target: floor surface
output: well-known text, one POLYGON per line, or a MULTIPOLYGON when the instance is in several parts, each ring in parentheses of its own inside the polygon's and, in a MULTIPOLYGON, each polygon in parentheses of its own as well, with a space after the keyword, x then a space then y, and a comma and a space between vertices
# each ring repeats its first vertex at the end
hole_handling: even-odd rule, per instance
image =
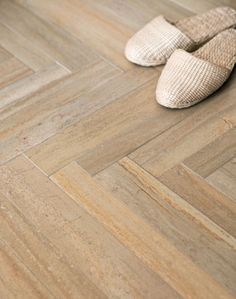
POLYGON ((124 45, 132 34, 155 16, 163 14, 173 21, 223 4, 236 7, 236 1, 224 0, 195 1, 191 0, 39 0, 0 0, 0 226, 0 298, 39 299, 43 298, 70 299, 86 298, 203 299, 233 299, 236 293, 236 129, 236 83, 235 72, 221 89, 205 101, 189 109, 179 110, 169 110, 158 105, 155 100, 155 87, 163 67, 143 68, 129 63, 123 56, 124 45))

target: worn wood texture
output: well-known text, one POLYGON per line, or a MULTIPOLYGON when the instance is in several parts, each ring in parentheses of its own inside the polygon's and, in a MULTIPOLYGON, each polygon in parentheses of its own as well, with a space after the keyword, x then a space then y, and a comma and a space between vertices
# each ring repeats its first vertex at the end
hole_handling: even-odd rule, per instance
POLYGON ((133 33, 154 17, 161 14, 172 20, 184 18, 220 5, 230 5, 235 8, 235 1, 229 0, 190 1, 180 0, 99 0, 1 0, 0 5, 0 299, 30 299, 34 298, 79 299, 111 298, 132 299, 233 299, 236 295, 236 107, 236 79, 235 72, 221 89, 200 104, 185 110, 172 110, 161 107, 155 102, 155 87, 163 67, 143 68, 129 63, 124 57, 124 47, 127 40, 133 33))

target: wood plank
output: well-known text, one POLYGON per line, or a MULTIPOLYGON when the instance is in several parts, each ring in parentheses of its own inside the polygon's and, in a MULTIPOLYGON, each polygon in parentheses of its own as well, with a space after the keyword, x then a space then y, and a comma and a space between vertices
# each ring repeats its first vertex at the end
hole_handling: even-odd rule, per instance
POLYGON ((158 179, 162 182, 167 186, 173 191, 179 195, 195 208, 196 208, 204 214, 230 234, 236 238, 236 206, 231 199, 226 196, 207 183, 207 181, 202 178, 184 165, 180 164, 166 172, 158 179))
MULTIPOLYGON (((196 264, 225 286, 235 292, 234 280, 235 272, 232 262, 235 258, 235 252, 231 246, 235 246, 235 241, 231 242, 231 235, 228 239, 222 234, 222 230, 220 226, 216 227, 213 222, 205 217, 204 211, 201 213, 192 206, 187 203, 146 172, 135 163, 125 157, 117 163, 95 175, 96 180, 129 208, 133 212, 163 234, 179 250, 190 258, 196 264), (224 243, 230 240, 230 245, 224 243), (209 262, 209 257, 211 257, 212 262, 209 262)), ((232 222, 235 230, 235 218, 233 218, 232 222)))
MULTIPOLYGON (((158 2, 154 0, 145 1, 136 1, 130 0, 117 2, 112 0, 103 0, 97 1, 89 0, 87 1, 83 0, 79 0, 75 3, 80 4, 86 7, 91 11, 93 10, 97 12, 97 16, 99 13, 99 18, 103 19, 117 27, 125 27, 134 31, 140 28, 150 20, 160 14, 164 15, 168 18, 174 20, 189 16, 192 14, 189 10, 179 6, 171 1, 167 0, 159 0, 158 2)), ((45 3, 34 0, 17 0, 18 3, 25 6, 35 13, 43 17, 52 18, 51 6, 45 5, 45 3)))
POLYGON ((78 38, 90 48, 99 53, 114 64, 119 66, 125 70, 132 68, 132 64, 125 59, 123 53, 124 46, 128 38, 133 33, 128 28, 116 23, 111 20, 104 19, 101 15, 97 13, 95 9, 91 9, 85 5, 76 1, 61 1, 59 6, 57 1, 53 0, 49 1, 43 0, 37 3, 37 14, 40 10, 40 15, 47 16, 50 22, 58 25, 78 38))
POLYGON ((1 73, 0 82, 0 88, 4 88, 4 87, 9 85, 33 73, 32 70, 25 66, 24 64, 14 57, 13 57, 9 59, 8 59, 0 64, 0 75, 1 73))
POLYGON ((235 200, 236 200, 236 180, 235 161, 235 157, 232 159, 220 168, 218 169, 209 176, 208 175, 207 180, 231 198, 235 200))
MULTIPOLYGON (((85 274, 81 271, 80 267, 75 267, 67 261, 67 257, 62 255, 48 239, 41 234, 40 228, 30 223, 10 201, 2 195, 0 195, 0 201, 1 205, 0 214, 1 223, 0 230, 0 247, 1 245, 1 239, 4 239, 4 245, 10 253, 9 260, 12 260, 12 264, 16 262, 16 268, 19 267, 27 268, 27 272, 32 273, 30 277, 35 276, 34 280, 37 279, 45 284, 44 289, 48 290, 47 295, 39 294, 36 298, 62 298, 66 299, 85 298, 107 298, 94 284, 89 281, 85 274)), ((23 295, 22 293, 32 289, 36 292, 36 288, 37 284, 32 282, 30 286, 24 285, 19 289, 14 298, 33 298, 37 296, 32 297, 23 295)), ((4 258, 2 263, 0 263, 5 266, 0 268, 4 278, 7 273, 6 263, 8 259, 4 258)), ((21 282, 24 273, 18 273, 13 269, 16 279, 17 285, 21 282)), ((11 291, 13 284, 9 288, 11 291)), ((0 294, 3 289, 0 288, 0 294)), ((9 298, 3 296, 2 298, 9 298)))
POLYGON ((78 37, 89 46, 93 48, 106 58, 126 70, 132 68, 132 64, 128 63, 123 55, 124 47, 128 38, 137 30, 153 18, 160 14, 164 14, 168 17, 175 19, 181 18, 190 14, 188 10, 180 7, 171 1, 150 1, 146 2, 142 1, 125 1, 117 2, 109 0, 97 1, 79 1, 75 0, 71 1, 61 1, 59 7, 56 0, 50 1, 50 5, 46 0, 38 1, 19 0, 18 2, 24 5, 32 11, 44 18, 64 28, 78 37), (93 29, 97 28, 96 33, 93 29))
POLYGON ((129 156, 134 160, 135 160, 141 165, 145 163, 150 159, 157 157, 161 152, 165 150, 169 147, 174 146, 177 141, 186 138, 185 136, 187 136, 208 119, 210 119, 215 116, 220 114, 229 107, 233 105, 233 100, 236 89, 235 90, 236 77, 236 73, 233 73, 231 77, 225 84, 221 89, 221 92, 213 94, 213 95, 204 101, 194 107, 190 108, 191 112, 190 115, 187 114, 184 120, 164 133, 143 146, 129 156))
POLYGON ((103 225, 84 212, 82 212, 79 218, 68 225, 62 230, 53 233, 52 240, 62 252, 68 256, 68 260, 76 267, 82 267, 89 277, 107 294, 108 298, 164 298, 166 297, 175 299, 183 298, 176 292, 156 274, 150 270, 135 256, 113 236, 104 229, 103 225))
POLYGON ((81 70, 88 65, 98 61, 98 57, 94 52, 83 45, 79 40, 75 38, 68 32, 66 32, 52 24, 46 22, 31 13, 22 7, 12 2, 3 0, 0 4, 0 21, 10 29, 20 34, 29 40, 34 44, 34 46, 45 52, 51 57, 73 71, 76 70, 81 70))
POLYGON ((31 223, 35 225, 37 224, 37 229, 49 235, 54 231, 61 228, 70 222, 78 218, 79 216, 76 209, 76 204, 58 188, 48 180, 47 176, 43 175, 27 158, 19 156, 8 163, 0 167, 0 175, 1 179, 0 188, 0 192, 12 202, 20 211, 22 215, 27 216, 27 220, 31 223), (61 215, 63 210, 63 218, 61 215))
MULTIPOLYGON (((216 114, 216 110, 210 112, 204 104, 201 108, 199 105, 199 111, 197 108, 191 116, 156 138, 130 155, 130 158, 137 162, 137 163, 157 177, 161 176, 166 171, 170 169, 189 157, 201 150, 208 145, 230 130, 235 127, 236 121, 236 106, 234 105, 216 114), (205 113, 213 114, 207 118, 204 118, 204 107, 206 108, 205 113), (202 111, 203 115, 198 114, 202 111)), ((229 104, 232 104, 231 97, 229 99, 229 104)), ((219 108, 224 109, 220 104, 219 108)), ((218 109, 216 105, 214 109, 218 109)))
POLYGON ((224 163, 223 167, 232 177, 236 179, 236 159, 234 156, 232 159, 225 164, 224 163))
POLYGON ((223 298, 233 298, 226 288, 219 284, 211 277, 207 273, 203 271, 186 256, 179 251, 158 231, 154 229, 131 211, 123 204, 109 193, 103 190, 99 184, 93 180, 77 163, 73 162, 52 176, 52 179, 82 207, 86 210, 98 220, 115 236, 147 265, 159 275, 185 298, 223 298))
POLYGON ((42 51, 37 47, 29 40, 25 38, 19 34, 11 30, 7 27, 0 23, 0 30, 1 34, 0 39, 0 44, 8 51, 30 68, 35 71, 37 71, 46 66, 53 63, 54 59, 49 57, 46 53, 42 51))
POLYGON ((0 92, 0 115, 4 109, 11 104, 16 101, 26 96, 30 96, 33 93, 37 91, 41 88, 56 80, 57 80, 71 73, 70 71, 55 63, 48 66, 31 75, 1 89, 0 92))
POLYGON ((236 129, 232 129, 222 135, 213 142, 207 145, 207 146, 191 156, 184 161, 184 164, 203 177, 206 177, 222 166, 228 161, 236 155, 236 129))
MULTIPOLYGON (((64 78, 59 81, 53 82, 46 88, 32 95, 27 96, 14 104, 7 107, 0 115, 0 119, 2 120, 0 132, 1 137, 0 148, 0 163, 3 163, 34 145, 38 144, 79 119, 90 112, 89 106, 93 112, 97 107, 91 105, 91 101, 85 100, 82 105, 79 97, 83 92, 94 88, 114 77, 120 74, 119 70, 102 61, 101 62, 85 69, 84 72, 78 72, 64 78)), ((101 101, 100 105, 104 104, 101 101)))
POLYGON ((12 56, 9 52, 4 49, 5 48, 0 47, 0 65, 3 61, 4 62, 12 57, 12 56))
POLYGON ((19 256, 35 274, 40 279, 47 282, 47 285, 56 298, 74 298, 67 295, 70 288, 76 299, 75 287, 85 293, 85 298, 100 298, 101 293, 91 292, 86 277, 84 279, 81 272, 85 273, 88 278, 99 287, 108 298, 154 298, 157 293, 160 299, 167 297, 175 299, 182 298, 156 274, 149 269, 111 234, 106 231, 102 224, 98 222, 64 193, 29 161, 23 157, 19 157, 0 167, 0 174, 2 178, 0 185, 0 189, 12 204, 4 200, 2 213, 3 219, 3 225, 0 229, 1 234, 10 242, 19 256), (82 287, 79 283, 84 280, 82 287))
POLYGON ((51 174, 72 161, 76 160, 88 171, 93 174, 103 169, 117 160, 128 154, 144 143, 167 129, 182 120, 187 114, 191 113, 191 109, 177 112, 165 109, 157 105, 154 99, 154 95, 156 84, 156 80, 152 80, 150 83, 146 84, 133 92, 122 97, 83 119, 79 122, 65 129, 62 134, 57 134, 38 146, 27 152, 27 155, 41 168, 47 173, 51 174), (54 156, 49 158, 51 152, 54 152, 54 156), (57 146, 62 143, 64 147, 57 146))
POLYGON ((0 239, 0 261, 1 265, 0 274, 0 279, 2 286, 0 289, 0 293, 3 297, 0 298, 10 298, 41 299, 46 298, 50 299, 54 298, 48 289, 34 277, 34 276, 25 266, 15 255, 13 250, 4 241, 0 239))
POLYGON ((182 6, 191 10, 196 13, 203 13, 207 10, 220 6, 229 6, 236 9, 236 4, 234 0, 209 0, 207 1, 201 0, 197 2, 196 2, 192 0, 172 0, 176 3, 182 6))

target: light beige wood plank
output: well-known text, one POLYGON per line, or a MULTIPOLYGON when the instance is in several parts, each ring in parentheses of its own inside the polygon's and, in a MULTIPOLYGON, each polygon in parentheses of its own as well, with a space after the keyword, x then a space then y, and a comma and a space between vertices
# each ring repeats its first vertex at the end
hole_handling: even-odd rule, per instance
POLYGON ((182 8, 170 1, 151 1, 147 2, 141 1, 127 1, 117 2, 109 0, 97 1, 61 1, 60 6, 57 5, 57 1, 50 1, 50 4, 44 0, 38 1, 19 0, 18 2, 24 5, 39 15, 64 28, 68 31, 79 37, 81 40, 104 56, 115 64, 126 70, 132 68, 132 64, 128 63, 123 56, 123 52, 125 44, 128 38, 138 29, 153 18, 160 14, 164 14, 168 17, 177 19, 186 16, 190 14, 188 10, 182 8), (94 28, 98 28, 95 33, 94 28))
POLYGON ((56 298, 61 298, 63 290, 65 298, 72 298, 68 294, 69 289, 75 295, 75 284, 87 298, 101 298, 100 293, 96 293, 96 288, 93 292, 85 277, 82 287, 79 282, 83 279, 81 271, 110 298, 154 298, 157 293, 159 298, 166 297, 176 299, 182 298, 156 274, 149 269, 111 234, 104 229, 103 225, 90 216, 69 197, 64 193, 29 161, 23 157, 19 157, 0 167, 0 174, 2 178, 0 185, 0 190, 14 206, 4 200, 2 213, 3 219, 3 225, 0 229, 0 233, 10 242, 19 256, 36 275, 46 283, 56 298), (62 284, 61 289, 57 280, 62 284))
POLYGON ((12 160, 8 164, 4 164, 0 169, 1 184, 0 191, 6 197, 10 199, 27 219, 30 223, 37 224, 37 229, 49 235, 54 230, 62 228, 65 225, 79 217, 79 215, 76 210, 76 204, 72 201, 58 188, 48 180, 47 176, 43 175, 33 164, 29 162, 27 158, 26 158, 20 156, 12 160), (63 212, 63 218, 62 215, 62 210, 63 212))
POLYGON ((9 52, 4 49, 5 48, 0 47, 0 65, 3 61, 4 62, 12 57, 12 56, 9 52))
POLYGON ((11 104, 16 101, 26 96, 29 96, 36 91, 52 82, 57 80, 71 73, 69 70, 55 63, 50 65, 27 77, 3 88, 0 91, 0 115, 4 109, 11 104))
POLYGON ((11 30, 7 27, 0 23, 0 30, 1 34, 0 39, 0 44, 8 51, 30 68, 35 71, 37 71, 46 66, 53 63, 54 59, 49 57, 45 52, 43 52, 37 47, 29 40, 25 38, 21 35, 11 30))
MULTIPOLYGON (((136 30, 142 26, 150 20, 160 14, 164 14, 168 18, 174 20, 188 16, 192 14, 189 10, 179 6, 179 5, 167 0, 163 1, 161 0, 157 1, 153 0, 145 1, 138 0, 134 1, 135 0, 122 1, 118 2, 113 0, 105 0, 95 1, 91 0, 87 1, 83 0, 80 0, 75 3, 82 3, 85 7, 89 7, 91 12, 93 10, 97 12, 97 16, 107 21, 108 24, 113 24, 118 27, 124 26, 132 30, 136 30)), ((29 0, 17 0, 17 2, 23 5, 28 8, 35 13, 45 18, 46 17, 52 18, 51 6, 46 6, 43 1, 29 0)))
POLYGON ((84 4, 77 1, 61 1, 59 6, 57 1, 53 0, 49 1, 43 0, 39 2, 34 2, 37 6, 37 13, 44 17, 47 16, 47 20, 57 25, 71 33, 78 38, 90 48, 93 49, 110 61, 126 70, 132 68, 132 64, 130 63, 124 58, 123 53, 124 46, 128 37, 133 33, 128 27, 117 23, 112 20, 108 20, 104 18, 93 9, 84 4))
POLYGON ((235 237, 236 235, 236 206, 231 199, 226 196, 207 183, 207 181, 202 178, 184 165, 179 165, 163 174, 159 179, 167 186, 173 191, 179 195, 195 208, 196 208, 204 214, 230 234, 235 237))
POLYGON ((235 160, 236 162, 235 157, 232 159, 220 168, 218 169, 207 177, 207 180, 231 198, 235 200, 236 200, 236 181, 235 160))
POLYGON ((171 191, 132 161, 126 158, 124 158, 117 163, 95 175, 96 180, 129 208, 133 212, 159 231, 178 248, 181 252, 185 254, 200 267, 225 286, 235 292, 234 280, 235 272, 232 261, 236 258, 235 253, 231 246, 234 246, 231 241, 232 238, 229 235, 230 245, 227 242, 228 241, 222 233, 221 227, 214 224, 211 220, 206 218, 204 213, 200 213, 190 205, 186 204, 184 200, 180 199, 175 193, 171 191), (212 262, 208 261, 210 256, 212 262))
POLYGON ((233 157, 232 159, 225 164, 224 163, 223 167, 233 178, 236 178, 236 157, 233 157))
POLYGON ((27 67, 21 62, 17 59, 13 57, 9 59, 8 59, 0 64, 0 75, 1 73, 0 82, 0 88, 4 88, 4 87, 9 85, 33 73, 32 70, 27 67))
POLYGON ((2 286, 0 292, 6 299, 15 298, 19 298, 32 299, 36 298, 41 299, 50 299, 54 298, 50 292, 43 284, 38 281, 35 277, 25 266, 15 255, 14 252, 10 246, 6 245, 5 241, 0 238, 0 262, 1 266, 0 271, 0 279, 2 286), (4 296, 7 295, 7 297, 4 296))
MULTIPOLYGON (((206 120, 206 118, 201 118, 205 115, 199 115, 197 109, 196 109, 194 114, 187 118, 181 123, 167 131, 130 155, 130 157, 147 170, 157 177, 161 176, 166 171, 170 169, 189 157, 201 150, 208 145, 236 126, 236 107, 234 104, 233 106, 215 115, 216 110, 212 111, 213 115, 206 120)), ((203 105, 199 110, 203 111, 204 107, 203 105)), ((204 112, 209 114, 209 109, 204 112)), ((229 102, 232 104, 231 97, 229 102)))
MULTIPOLYGON (((116 76, 120 74, 120 71, 106 63, 102 61, 88 68, 83 72, 79 72, 53 83, 53 82, 46 88, 28 97, 23 98, 18 102, 8 107, 0 114, 1 124, 0 134, 1 138, 0 147, 0 161, 3 163, 34 145, 38 144, 74 122, 78 121, 82 117, 90 113, 90 106, 92 111, 97 110, 96 106, 91 105, 91 98, 80 101, 79 96, 84 92, 90 90, 116 76)), ((102 101, 97 105, 103 105, 102 101)))
POLYGON ((88 171, 93 174, 99 171, 124 156, 152 138, 182 120, 191 110, 180 111, 176 112, 165 109, 157 105, 154 96, 156 84, 156 79, 131 93, 122 97, 83 119, 79 122, 65 129, 62 134, 58 134, 47 140, 38 146, 27 152, 27 155, 41 168, 47 173, 51 174, 72 161, 76 160, 88 171), (48 159, 51 152, 54 152, 54 156, 48 159), (57 146, 62 143, 65 146, 57 146))
POLYGON ((233 105, 234 96, 236 89, 235 90, 236 77, 233 72, 233 74, 226 84, 221 88, 220 92, 216 93, 198 105, 190 109, 191 114, 187 114, 184 120, 171 128, 163 134, 157 137, 157 138, 146 144, 130 155, 133 160, 137 160, 140 165, 144 164, 149 160, 153 158, 155 159, 161 152, 166 150, 169 147, 175 146, 176 143, 187 136, 208 119, 210 119, 215 116, 220 114, 229 107, 233 105))
POLYGON ((19 33, 32 42, 34 46, 47 53, 51 57, 71 70, 81 70, 87 65, 98 61, 98 57, 93 51, 86 47, 77 39, 68 32, 62 30, 52 24, 46 22, 31 13, 22 7, 12 2, 3 0, 0 4, 0 22, 8 27, 15 32, 19 33))
POLYGON ((61 251, 67 255, 69 261, 76 267, 82 267, 86 273, 103 291, 109 298, 157 298, 170 298, 176 299, 183 298, 156 274, 149 269, 134 255, 113 236, 105 230, 102 224, 97 221, 92 217, 83 211, 78 219, 69 224, 62 230, 54 232, 52 239, 54 243, 61 251))
POLYGON ((202 176, 206 177, 222 166, 228 161, 236 155, 236 130, 234 128, 225 134, 224 134, 201 150, 191 156, 184 161, 184 164, 202 176))
POLYGON ((53 175, 52 179, 63 189, 81 206, 97 219, 124 244, 132 251, 146 264, 154 271, 156 272, 185 298, 215 298, 216 296, 224 298, 234 298, 228 291, 214 280, 197 266, 185 255, 180 252, 158 231, 154 229, 131 211, 123 204, 109 193, 104 191, 99 184, 94 181, 77 163, 73 162, 53 175))
MULTIPOLYGON (((40 231, 40 227, 29 222, 11 202, 7 198, 0 194, 0 202, 1 206, 0 213, 0 219, 1 223, 0 230, 0 245, 1 243, 1 239, 4 239, 5 246, 11 254, 10 258, 13 262, 19 260, 15 263, 23 266, 23 268, 27 268, 35 277, 45 285, 44 288, 47 289, 49 294, 44 296, 46 298, 60 298, 69 299, 86 298, 107 298, 95 285, 90 282, 85 274, 81 271, 81 267, 75 267, 72 263, 68 262, 67 255, 63 255, 53 245, 40 231)), ((28 289, 24 286, 14 298, 35 298, 33 297, 25 297, 22 293, 28 289)), ((3 278, 6 274, 6 265, 1 263, 3 278)), ((17 275, 20 282, 23 275, 14 271, 13 277, 17 275)), ((42 294, 38 294, 37 298, 43 298, 42 294)), ((35 287, 33 283, 30 287, 31 288, 35 287)), ((6 258, 2 261, 6 262, 6 258)), ((1 297, 5 298, 9 297, 1 297)))
POLYGON ((234 0, 207 0, 209 1, 201 0, 196 2, 192 0, 172 0, 173 2, 191 10, 196 13, 203 13, 207 10, 220 6, 228 6, 232 7, 236 9, 236 4, 234 0))

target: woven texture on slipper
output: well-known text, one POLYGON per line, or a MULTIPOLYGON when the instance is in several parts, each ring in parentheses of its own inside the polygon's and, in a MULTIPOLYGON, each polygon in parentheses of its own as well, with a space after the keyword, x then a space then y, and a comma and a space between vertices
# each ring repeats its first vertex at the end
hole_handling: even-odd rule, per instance
POLYGON ((205 13, 180 20, 176 22, 176 26, 191 39, 198 44, 204 43, 209 40, 213 37, 218 33, 232 27, 236 26, 236 12, 233 8, 227 7, 220 7, 210 10, 205 13))
POLYGON ((230 74, 230 70, 218 66, 198 58, 187 52, 182 50, 176 50, 167 63, 159 79, 156 92, 156 100, 162 105, 171 108, 181 108, 188 107, 204 99, 215 91, 223 84, 230 74))
POLYGON ((134 63, 145 66, 152 66, 166 63, 167 60, 174 51, 179 48, 187 50, 191 50, 193 43, 189 38, 173 25, 166 21, 163 16, 159 16, 153 20, 145 26, 132 37, 128 42, 125 49, 125 55, 128 60, 134 63))
POLYGON ((227 68, 231 70, 233 68, 236 61, 236 30, 234 29, 229 29, 219 34, 210 41, 196 51, 194 53, 194 57, 195 56, 208 61, 214 64, 227 68))

